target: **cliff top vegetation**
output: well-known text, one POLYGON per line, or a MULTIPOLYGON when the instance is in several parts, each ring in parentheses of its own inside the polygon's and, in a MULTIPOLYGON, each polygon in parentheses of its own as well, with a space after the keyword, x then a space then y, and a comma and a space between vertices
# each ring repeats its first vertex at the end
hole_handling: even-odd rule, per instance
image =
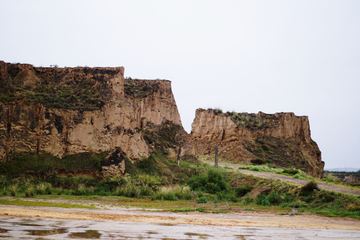
POLYGON ((30 65, 18 64, 7 64, 5 73, 1 75, 0 82, 5 85, 0 90, 0 102, 10 102, 20 100, 24 100, 28 102, 33 102, 40 103, 48 107, 71 109, 93 110, 100 109, 110 98, 111 91, 108 87, 108 80, 116 74, 116 69, 96 68, 91 68, 87 67, 81 68, 60 68, 54 67, 50 68, 34 67, 30 65))
MULTIPOLYGON (((109 80, 117 75, 121 69, 119 68, 94 68, 86 67, 64 68, 59 68, 55 65, 51 67, 36 67, 26 64, 9 64, 2 62, 0 69, 2 73, 0 76, 0 82, 2 86, 0 89, 0 102, 9 102, 22 100, 39 103, 49 107, 77 110, 99 110, 105 103, 109 101, 112 93, 109 84, 109 80)), ((169 81, 167 80, 149 80, 133 79, 129 77, 124 80, 124 93, 128 96, 136 98, 144 98, 158 91, 159 87, 159 81, 169 81)))

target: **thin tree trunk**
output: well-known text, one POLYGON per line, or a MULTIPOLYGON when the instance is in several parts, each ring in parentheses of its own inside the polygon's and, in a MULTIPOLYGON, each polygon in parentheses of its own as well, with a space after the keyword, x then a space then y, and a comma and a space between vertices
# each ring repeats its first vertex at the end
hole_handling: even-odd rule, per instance
POLYGON ((217 170, 218 166, 218 146, 216 146, 215 155, 215 167, 217 170))
POLYGON ((179 144, 178 155, 177 159, 178 163, 179 166, 180 164, 180 160, 181 148, 181 144, 179 144))

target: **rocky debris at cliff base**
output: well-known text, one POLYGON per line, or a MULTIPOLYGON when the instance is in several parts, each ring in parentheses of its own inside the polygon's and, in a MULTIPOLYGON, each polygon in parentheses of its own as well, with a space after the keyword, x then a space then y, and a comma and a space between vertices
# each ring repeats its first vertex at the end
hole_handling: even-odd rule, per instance
POLYGON ((126 154, 120 149, 122 148, 117 148, 115 149, 109 153, 102 163, 102 174, 104 178, 109 177, 120 177, 124 175, 125 173, 125 160, 126 154))

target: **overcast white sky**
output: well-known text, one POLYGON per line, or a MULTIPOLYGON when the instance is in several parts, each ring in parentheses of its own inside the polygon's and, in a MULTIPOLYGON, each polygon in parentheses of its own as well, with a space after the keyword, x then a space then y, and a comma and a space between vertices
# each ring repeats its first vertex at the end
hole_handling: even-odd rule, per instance
POLYGON ((312 137, 319 145, 326 168, 343 167, 360 167, 360 0, 344 0, 256 1, 226 0, 218 1, 206 0, 178 1, 172 0, 64 1, 34 1, 0 0, 0 60, 32 64, 36 66, 47 66, 55 64, 62 66, 125 66, 125 76, 148 79, 171 79, 173 91, 185 129, 190 132, 196 108, 220 108, 226 111, 248 112, 255 113, 262 111, 266 113, 287 112, 309 116, 312 137))

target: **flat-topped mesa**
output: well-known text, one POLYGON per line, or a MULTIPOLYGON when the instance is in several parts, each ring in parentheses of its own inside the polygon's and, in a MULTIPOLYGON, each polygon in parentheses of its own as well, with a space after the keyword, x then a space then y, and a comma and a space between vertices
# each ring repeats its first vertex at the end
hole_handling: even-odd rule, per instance
POLYGON ((93 68, 87 67, 63 68, 54 67, 50 68, 37 67, 27 64, 11 64, 0 61, 0 122, 0 161, 5 161, 12 153, 25 152, 48 152, 57 157, 85 152, 99 152, 112 151, 120 147, 130 159, 137 160, 144 156, 149 156, 153 146, 147 142, 144 129, 153 130, 172 125, 182 130, 180 117, 171 88, 171 82, 166 80, 140 80, 124 79, 124 67, 93 68))
POLYGON ((223 114, 221 110, 215 109, 197 109, 190 136, 194 147, 194 151, 196 155, 209 155, 214 153, 214 146, 219 145, 219 155, 223 158, 236 162, 242 162, 249 163, 253 160, 257 159, 270 163, 275 167, 295 167, 304 171, 313 176, 319 177, 322 175, 324 164, 321 160, 321 153, 316 143, 311 139, 309 121, 307 116, 297 116, 293 113, 283 113, 267 114, 260 112, 256 114, 228 112, 223 114))

